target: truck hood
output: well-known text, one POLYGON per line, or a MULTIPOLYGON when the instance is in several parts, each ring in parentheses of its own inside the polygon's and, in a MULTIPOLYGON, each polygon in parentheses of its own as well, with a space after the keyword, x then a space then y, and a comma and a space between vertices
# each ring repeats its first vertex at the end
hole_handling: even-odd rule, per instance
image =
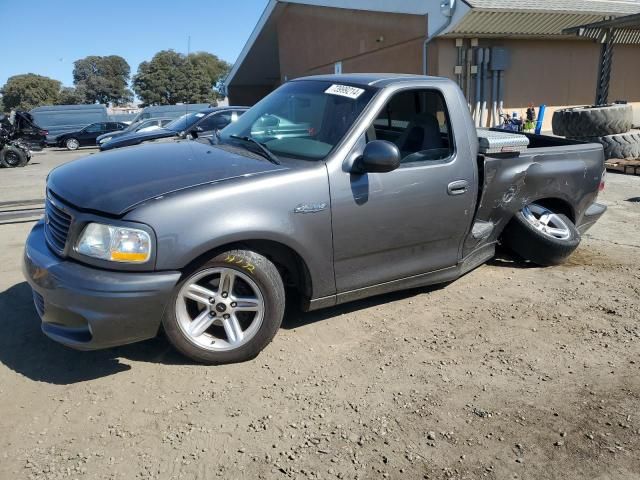
POLYGON ((173 143, 150 144, 95 154, 66 164, 54 169, 48 177, 47 187, 56 196, 81 210, 89 210, 119 216, 141 203, 161 195, 196 186, 249 175, 285 169, 249 152, 245 155, 195 141, 180 141, 173 143))

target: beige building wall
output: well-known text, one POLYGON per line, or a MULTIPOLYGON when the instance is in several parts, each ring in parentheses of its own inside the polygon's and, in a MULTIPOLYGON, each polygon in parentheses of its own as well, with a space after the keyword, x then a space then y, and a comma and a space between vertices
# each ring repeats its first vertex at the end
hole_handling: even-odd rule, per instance
MULTIPOLYGON (((427 16, 395 14, 321 7, 298 4, 287 4, 277 21, 277 34, 280 69, 280 83, 300 76, 333 73, 336 62, 342 62, 342 73, 372 72, 409 73, 422 74, 423 44, 426 35, 427 16)), ((549 131, 554 110, 571 106, 592 104, 595 100, 596 80, 600 46, 594 42, 574 39, 481 39, 479 44, 483 47, 501 46, 509 49, 511 65, 504 75, 504 110, 507 114, 517 110, 523 116, 530 102, 535 105, 546 104, 548 108, 543 129, 549 131)), ((615 46, 614 62, 609 100, 625 100, 638 103, 634 108, 640 119, 640 46, 615 46)), ((454 69, 457 59, 457 52, 454 39, 440 38, 431 42, 428 49, 428 72, 433 75, 444 76, 455 80, 454 69)), ((238 86, 230 88, 230 95, 234 104, 251 104, 268 93, 271 87, 238 86)), ((465 46, 470 46, 467 38, 465 46)))
MULTIPOLYGON (((481 39, 479 44, 483 47, 500 46, 509 49, 511 65, 504 75, 504 110, 508 113, 516 111, 523 115, 530 102, 537 106, 545 103, 548 107, 543 129, 551 131, 551 121, 554 110, 564 107, 591 104, 595 101, 595 96, 599 55, 599 46, 595 42, 580 40, 481 39)), ((631 102, 640 102, 640 51, 638 47, 622 45, 615 47, 614 60, 609 101, 624 100, 631 102)), ((429 67, 431 73, 455 79, 454 68, 457 58, 457 53, 454 39, 439 39, 430 46, 429 67)))
POLYGON ((278 37, 280 57, 281 80, 296 78, 301 76, 334 72, 334 64, 341 60, 344 73, 371 72, 419 73, 422 68, 422 43, 426 35, 427 21, 426 16, 372 12, 289 4, 278 21, 278 37))

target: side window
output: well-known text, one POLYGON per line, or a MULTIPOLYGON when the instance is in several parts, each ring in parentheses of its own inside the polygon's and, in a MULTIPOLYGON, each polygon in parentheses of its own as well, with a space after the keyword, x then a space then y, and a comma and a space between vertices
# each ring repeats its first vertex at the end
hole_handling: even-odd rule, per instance
POLYGON ((232 123, 238 120, 238 118, 245 112, 241 110, 242 111, 232 111, 231 118, 231 123, 232 123))
POLYGON ((389 141, 397 145, 401 153, 403 163, 445 160, 453 154, 453 141, 449 117, 444 99, 440 91, 423 89, 403 91, 395 94, 379 114, 367 132, 367 142, 376 139, 389 141))
POLYGON ((211 115, 200 122, 197 126, 201 128, 205 132, 223 128, 227 126, 231 121, 231 112, 224 112, 220 113, 211 115))
POLYGON ((88 133, 98 133, 104 131, 104 123, 97 123, 91 125, 87 127, 85 131, 88 133))

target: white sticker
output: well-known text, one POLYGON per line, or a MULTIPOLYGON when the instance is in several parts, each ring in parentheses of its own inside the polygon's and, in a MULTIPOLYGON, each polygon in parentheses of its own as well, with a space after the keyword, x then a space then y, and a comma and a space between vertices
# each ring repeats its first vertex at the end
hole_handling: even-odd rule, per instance
POLYGON ((325 91, 326 94, 341 96, 349 98, 354 100, 360 97, 366 90, 360 88, 344 85, 334 84, 325 91))

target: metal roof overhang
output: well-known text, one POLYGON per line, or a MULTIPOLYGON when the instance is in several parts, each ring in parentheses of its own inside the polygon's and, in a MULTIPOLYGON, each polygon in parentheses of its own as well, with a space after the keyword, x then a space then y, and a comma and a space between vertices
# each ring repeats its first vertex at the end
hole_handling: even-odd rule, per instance
POLYGON ((451 37, 503 37, 507 36, 511 38, 546 38, 550 37, 561 38, 568 38, 563 32, 567 28, 598 21, 603 19, 602 14, 592 13, 573 13, 514 10, 510 11, 492 11, 473 9, 457 24, 453 26, 442 36, 451 37))
POLYGON ((577 35, 578 37, 601 42, 605 39, 609 31, 616 31, 611 40, 613 44, 623 44, 640 45, 640 14, 634 14, 580 25, 565 29, 563 32, 568 35, 577 35))
POLYGON ((261 17, 224 83, 227 87, 232 86, 272 86, 280 82, 280 68, 277 29, 277 21, 282 11, 282 4, 275 0, 270 0, 261 17))

